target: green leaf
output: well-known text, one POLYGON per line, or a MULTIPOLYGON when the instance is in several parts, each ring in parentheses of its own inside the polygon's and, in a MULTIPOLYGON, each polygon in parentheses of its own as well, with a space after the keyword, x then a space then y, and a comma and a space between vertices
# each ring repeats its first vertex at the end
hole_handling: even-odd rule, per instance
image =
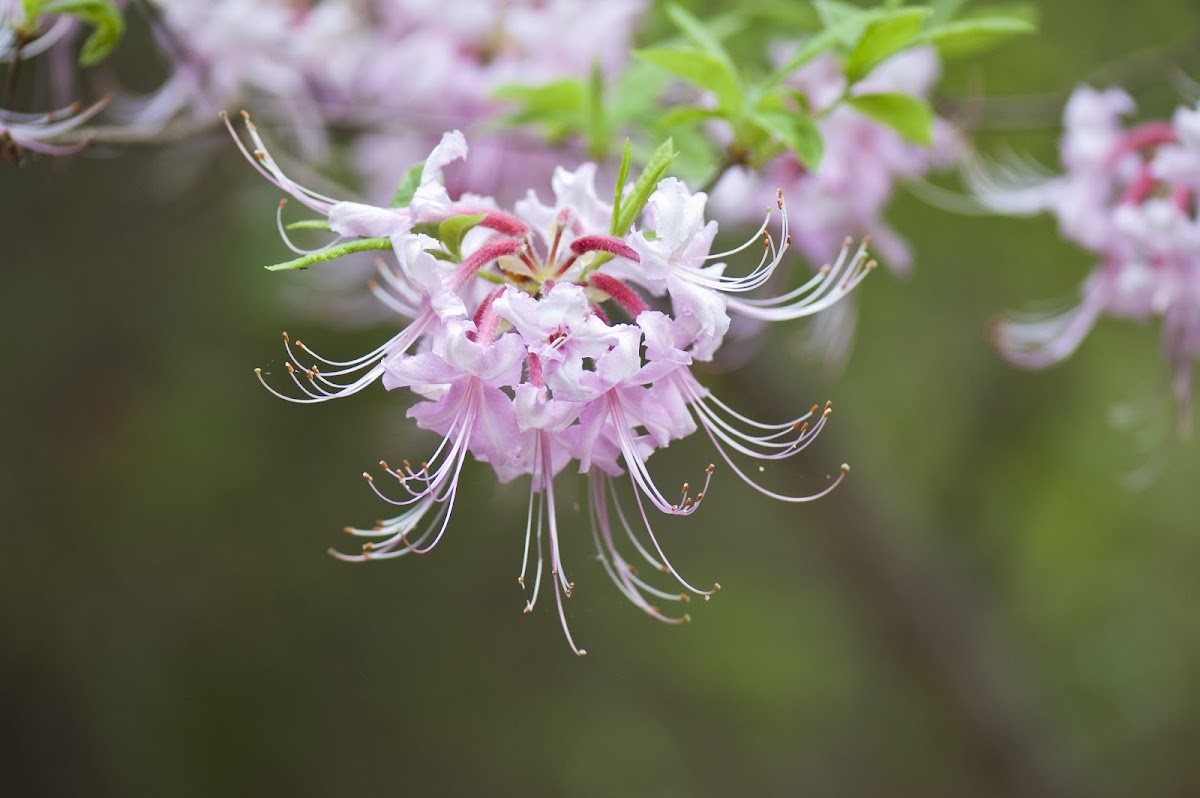
POLYGON ((933 10, 933 14, 930 21, 937 24, 947 21, 956 15, 960 8, 965 4, 966 0, 929 0, 929 3, 933 10))
POLYGON ((424 160, 408 168, 395 192, 391 202, 391 208, 404 208, 409 206, 414 195, 420 184, 420 180, 424 169, 424 160))
POLYGON ((723 62, 731 71, 735 71, 734 64, 728 53, 715 35, 687 10, 673 3, 667 6, 667 14, 671 21, 694 43, 704 52, 723 62))
POLYGON ((586 109, 586 98, 588 91, 578 80, 564 79, 537 85, 506 84, 497 88, 493 93, 495 99, 514 101, 520 105, 520 109, 507 118, 511 124, 541 124, 557 129, 565 127, 579 129, 586 109))
POLYGON ((313 264, 328 261, 356 252, 374 250, 391 250, 392 246, 390 239, 385 237, 360 239, 330 246, 293 260, 267 266, 266 269, 272 271, 303 269, 313 264))
POLYGON ((987 17, 950 22, 927 31, 920 37, 921 41, 935 45, 943 58, 951 58, 969 55, 990 47, 1003 40, 1011 37, 1035 32, 1037 27, 1031 22, 1013 17, 987 17))
POLYGON ((629 170, 631 165, 632 151, 630 138, 626 138, 623 150, 622 157, 615 185, 611 227, 610 234, 616 236, 618 232, 618 221, 620 214, 625 184, 628 177, 629 170))
POLYGON ((809 170, 815 170, 819 165, 823 152, 823 141, 820 133, 812 119, 805 113, 779 110, 761 110, 751 115, 751 121, 783 142, 809 170))
POLYGON ((853 96, 847 99, 848 104, 861 113, 896 130, 902 137, 914 143, 928 147, 931 143, 933 115, 932 109, 926 101, 911 95, 894 93, 878 93, 853 96))
POLYGON ((598 159, 602 159, 607 155, 609 137, 604 104, 604 77, 599 60, 593 60, 593 66, 587 92, 585 107, 585 127, 589 153, 598 159))
POLYGON ((849 21, 861 19, 867 12, 863 9, 852 4, 835 0, 813 0, 813 4, 823 24, 827 28, 840 26, 849 21))
POLYGON ((124 20, 119 10, 107 0, 58 0, 42 7, 41 12, 48 14, 54 13, 71 15, 95 28, 82 45, 79 58, 79 64, 84 67, 93 66, 106 58, 116 46, 124 32, 125 27, 124 20))
POLYGON ((891 55, 917 43, 922 23, 933 11, 928 8, 917 7, 898 10, 893 14, 868 24, 848 58, 845 67, 849 84, 855 83, 869 73, 871 69, 891 55))
POLYGON ((31 23, 35 21, 38 16, 42 13, 42 8, 48 0, 22 0, 23 20, 27 23, 31 23))
POLYGON ((286 225, 286 230, 309 230, 332 231, 326 219, 312 219, 310 220, 300 220, 286 225))
POLYGON ((682 125, 688 125, 699 122, 720 118, 724 116, 721 112, 710 109, 688 106, 675 107, 656 118, 656 126, 660 128, 667 128, 682 125))
POLYGON ((837 21, 805 41, 789 59, 765 80, 764 88, 769 88, 776 84, 813 58, 833 48, 844 41, 857 39, 866 22, 866 15, 862 13, 841 17, 836 17, 837 21))
POLYGON ((622 204, 620 214, 613 226, 613 236, 623 236, 630 228, 634 220, 641 212, 659 182, 664 176, 677 154, 672 139, 668 138, 654 152, 639 176, 631 192, 622 204))
POLYGON ((668 71, 699 87, 713 92, 721 109, 732 112, 740 111, 742 104, 742 90, 737 76, 732 67, 718 58, 702 51, 690 49, 655 48, 635 51, 637 57, 668 71))
POLYGON ((453 216, 439 223, 437 238, 442 242, 446 249, 456 260, 460 260, 462 256, 461 251, 462 242, 467 232, 479 224, 486 216, 485 212, 480 214, 453 216))

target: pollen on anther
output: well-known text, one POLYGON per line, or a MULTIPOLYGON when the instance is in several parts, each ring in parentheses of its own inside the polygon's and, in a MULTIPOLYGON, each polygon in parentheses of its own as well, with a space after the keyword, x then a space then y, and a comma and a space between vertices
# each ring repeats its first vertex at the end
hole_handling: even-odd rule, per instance
POLYGON ((279 201, 278 207, 281 211, 287 205, 288 201, 285 197, 279 201))
POLYGON ((690 595, 686 593, 679 593, 679 599, 684 602, 689 602, 690 604, 691 599, 690 595))
POLYGON ((390 471, 391 469, 386 461, 381 459, 378 464, 386 471, 390 471))
POLYGON ((368 541, 362 545, 362 550, 365 552, 369 552, 373 550, 374 546, 373 542, 368 541))
POLYGON ((284 330, 281 334, 283 339, 285 343, 290 342, 290 338, 288 333, 284 330))
POLYGON ((713 464, 709 464, 705 470, 706 474, 711 474, 713 473, 715 469, 715 465, 713 464))
POLYGON ((293 366, 290 362, 285 362, 285 366, 289 373, 294 374, 295 370, 293 366))
POLYGON ((354 528, 350 526, 346 526, 342 529, 345 534, 353 534, 355 530, 354 529, 354 528))
POLYGON ((850 465, 845 463, 843 463, 841 467, 842 472, 845 473, 849 473, 850 469, 850 465))
POLYGON ((362 475, 364 479, 365 479, 369 482, 373 482, 373 478, 371 474, 367 472, 364 471, 362 475))

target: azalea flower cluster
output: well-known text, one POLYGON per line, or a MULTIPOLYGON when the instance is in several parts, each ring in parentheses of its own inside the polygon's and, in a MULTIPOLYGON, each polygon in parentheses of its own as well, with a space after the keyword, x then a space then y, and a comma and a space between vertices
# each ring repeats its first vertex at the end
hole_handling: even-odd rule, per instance
POLYGON ((1171 120, 1155 120, 1128 127, 1121 119, 1136 109, 1130 95, 1119 89, 1096 90, 1087 86, 1077 89, 1066 104, 1060 152, 1065 173, 1051 176, 977 168, 972 175, 978 197, 992 209, 1020 215, 1048 211, 1056 217, 1062 235, 1097 255, 1099 265, 1081 287, 1078 304, 1058 315, 1008 318, 996 327, 995 339, 1000 351, 1015 365, 1038 369, 1061 361, 1073 353, 1102 314, 1139 320, 1162 317, 1162 346, 1174 369, 1174 390, 1187 428, 1192 390, 1192 364, 1200 354, 1200 221, 1197 217, 1197 199, 1200 188, 1200 109, 1178 107, 1171 120))
MULTIPOLYGON (((11 163, 20 163, 24 150, 51 155, 65 155, 75 153, 87 145, 86 140, 64 143, 57 140, 98 114, 108 100, 103 100, 86 107, 76 103, 52 111, 22 112, 3 106, 12 99, 9 95, 0 104, 0 158, 11 163)), ((71 34, 78 28, 78 23, 67 15, 42 15, 30 19, 22 0, 0 0, 0 61, 8 64, 7 86, 12 86, 23 62, 70 43, 71 34)))
POLYGON ((674 624, 688 616, 665 612, 658 605, 714 593, 686 581, 669 561, 653 530, 652 514, 691 515, 708 493, 713 465, 674 495, 660 488, 646 465, 652 452, 702 429, 730 470, 765 495, 791 503, 811 500, 835 488, 847 469, 816 495, 782 495, 756 483, 734 455, 772 462, 805 449, 827 422, 830 406, 818 406, 780 423, 763 423, 745 417, 706 391, 692 372, 693 364, 711 359, 721 344, 733 314, 769 321, 800 318, 828 308, 852 290, 872 268, 864 249, 845 242, 835 263, 799 288, 776 296, 759 295, 788 250, 787 213, 778 241, 766 232, 771 213, 751 241, 729 252, 710 253, 718 225, 705 219, 706 198, 670 176, 651 186, 641 179, 606 203, 596 194, 594 164, 554 172, 551 203, 531 191, 508 212, 490 198, 468 194, 452 200, 441 177, 442 168, 468 155, 461 132, 446 133, 424 162, 409 203, 396 209, 335 200, 299 186, 283 173, 247 118, 251 149, 237 143, 263 176, 316 213, 338 238, 319 251, 297 251, 306 265, 360 247, 389 252, 395 263, 380 262, 373 293, 408 323, 375 350, 349 361, 330 360, 284 334, 290 390, 280 390, 259 374, 269 391, 293 402, 322 402, 354 394, 379 381, 388 389, 408 388, 418 400, 407 413, 419 426, 443 436, 432 455, 417 462, 381 463, 382 475, 364 474, 377 496, 398 510, 371 528, 347 527, 346 533, 366 540, 360 552, 334 555, 352 561, 382 560, 433 550, 449 525, 467 456, 490 464, 502 483, 527 474, 531 482, 520 583, 529 591, 525 610, 532 610, 548 580, 567 640, 577 655, 563 603, 575 586, 561 557, 554 478, 572 465, 587 476, 590 527, 603 568, 622 594, 651 617, 674 624), (728 276, 722 258, 749 250, 761 252, 757 265, 742 276, 728 276), (674 579, 675 588, 663 588, 648 577, 659 571, 674 579), (616 486, 625 476, 632 485, 629 501, 616 486))

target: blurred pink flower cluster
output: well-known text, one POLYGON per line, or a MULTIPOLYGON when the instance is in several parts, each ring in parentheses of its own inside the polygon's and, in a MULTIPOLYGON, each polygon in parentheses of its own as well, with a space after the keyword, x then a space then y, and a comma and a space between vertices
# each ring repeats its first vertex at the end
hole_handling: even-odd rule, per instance
POLYGON ((1047 176, 1000 175, 977 169, 974 179, 977 194, 986 205, 1006 213, 1027 214, 1048 211, 1056 217, 1062 235, 1098 256, 1098 266, 1081 287, 1079 303, 1057 315, 1010 318, 996 326, 996 343, 1003 354, 1016 365, 1038 369, 1070 357, 1102 314, 1139 320, 1162 317, 1162 346, 1174 369, 1174 389, 1186 421, 1192 390, 1192 363, 1200 354, 1200 221, 1197 217, 1197 193, 1200 189, 1200 109, 1178 108, 1170 120, 1156 120, 1130 126, 1121 120, 1136 108, 1130 96, 1119 88, 1100 91, 1085 86, 1075 90, 1064 110, 1064 133, 1059 148, 1064 174, 1047 176))
POLYGON ((550 203, 531 191, 508 212, 489 197, 465 194, 453 200, 439 177, 443 166, 466 157, 467 143, 460 132, 447 133, 428 156, 410 203, 400 209, 339 201, 309 191, 290 180, 268 154, 252 124, 247 125, 254 149, 243 151, 266 178, 324 218, 337 239, 328 248, 364 239, 394 253, 394 263, 381 263, 373 292, 391 310, 411 321, 374 351, 349 361, 328 360, 285 334, 291 391, 271 391, 295 402, 320 402, 356 393, 379 380, 387 389, 408 388, 417 398, 408 415, 443 438, 430 458, 383 467, 383 477, 365 475, 375 492, 399 511, 371 528, 346 528, 349 534, 368 539, 360 553, 336 557, 362 562, 431 551, 449 526, 466 457, 490 463, 502 483, 529 474, 531 483, 521 584, 535 559, 527 609, 534 608, 547 569, 566 637, 577 654, 562 604, 574 587, 560 555, 554 477, 573 463, 588 476, 589 516, 600 562, 621 593, 653 618, 678 623, 687 616, 664 613, 657 604, 712 594, 687 582, 671 565, 654 535, 651 512, 689 516, 705 497, 714 468, 705 469, 700 487, 686 485, 672 499, 651 476, 646 461, 654 451, 702 429, 732 471, 763 494, 786 501, 807 501, 832 489, 846 472, 814 496, 781 495, 755 483, 733 455, 768 461, 795 455, 819 433, 831 411, 819 406, 783 423, 765 424, 745 417, 711 395, 695 378, 690 366, 711 359, 727 333, 731 313, 770 322, 819 313, 851 291, 870 271, 864 248, 844 244, 836 262, 798 289, 770 298, 760 294, 786 253, 789 229, 785 212, 778 244, 766 231, 771 214, 750 241, 728 253, 710 253, 718 224, 705 220, 706 197, 673 178, 662 179, 639 207, 628 186, 617 209, 596 194, 594 164, 554 171, 550 203), (728 276, 723 258, 748 250, 759 262, 743 276, 728 276), (657 587, 644 575, 659 572, 673 576, 683 593, 657 587), (614 481, 626 474, 632 486, 632 509, 620 497, 614 481), (650 568, 644 573, 622 552, 631 548, 650 568))
MULTIPOLYGON (((791 211, 790 228, 796 246, 811 262, 822 263, 845 235, 870 235, 883 262, 894 270, 907 273, 913 260, 906 241, 885 222, 883 214, 898 181, 920 177, 932 168, 950 166, 962 152, 960 135, 948 121, 934 119, 931 146, 925 147, 906 141, 895 131, 842 102, 848 94, 894 93, 927 99, 941 69, 935 50, 926 47, 903 51, 881 63, 850 88, 841 61, 835 53, 823 53, 794 72, 786 81, 804 96, 824 141, 824 154, 817 169, 807 169, 791 151, 778 156, 756 171, 736 167, 726 174, 714 192, 714 204, 720 217, 748 221, 745 210, 758 207, 758 198, 781 187, 791 211)), ((785 61, 790 48, 780 48, 778 61, 785 61)))
MULTIPOLYGON (((356 138, 352 158, 371 197, 383 202, 409 165, 421 159, 446 128, 469 128, 500 109, 492 94, 504 83, 534 83, 588 75, 595 63, 610 72, 627 60, 633 28, 646 4, 641 0, 620 0, 590 5, 584 15, 579 0, 513 0, 499 4, 464 0, 154 0, 161 11, 158 39, 172 66, 171 76, 154 94, 125 107, 132 125, 161 126, 180 117, 208 121, 221 110, 248 106, 287 130, 310 162, 326 155, 328 127, 342 124, 365 134, 356 138)), ((534 167, 548 176, 553 166, 543 149, 511 133, 490 132, 477 138, 476 157, 458 176, 458 189, 493 192, 534 167)))

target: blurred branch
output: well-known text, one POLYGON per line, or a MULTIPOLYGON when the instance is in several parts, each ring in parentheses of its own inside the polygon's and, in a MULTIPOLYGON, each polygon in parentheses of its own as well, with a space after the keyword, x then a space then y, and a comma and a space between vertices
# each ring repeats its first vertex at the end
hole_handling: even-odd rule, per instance
MULTIPOLYGON (((828 533, 818 536, 850 589, 870 611, 870 617, 893 652, 941 693, 961 726, 965 745, 1003 794, 1025 798, 1089 798, 1098 794, 1067 761, 1061 746, 1036 711, 1031 684, 1010 646, 997 635, 966 579, 948 560, 930 551, 920 552, 912 540, 901 547, 895 540, 894 524, 878 515, 874 498, 859 494, 861 481, 852 475, 832 495, 811 506, 812 511, 824 513, 828 533)), ((773 371, 760 365, 749 367, 744 384, 760 386, 740 397, 761 417, 787 417, 789 392, 773 371)), ((792 468, 800 467, 795 460, 784 460, 792 468)))

